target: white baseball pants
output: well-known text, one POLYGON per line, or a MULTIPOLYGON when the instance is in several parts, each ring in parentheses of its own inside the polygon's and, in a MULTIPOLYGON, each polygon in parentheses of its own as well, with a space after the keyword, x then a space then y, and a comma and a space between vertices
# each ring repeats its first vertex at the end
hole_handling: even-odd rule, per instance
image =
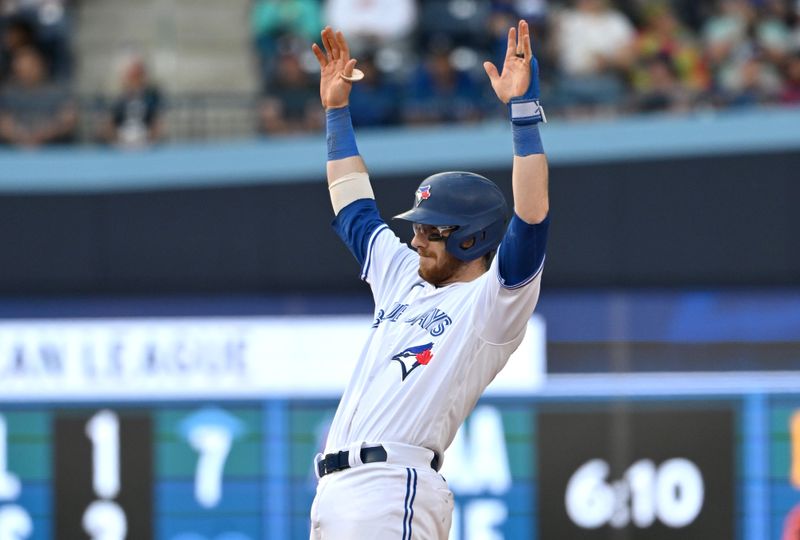
POLYGON ((331 473, 320 479, 311 511, 311 540, 447 540, 453 512, 453 495, 442 476, 430 467, 431 451, 403 445, 385 445, 388 457, 387 462, 356 464, 351 468, 331 473))

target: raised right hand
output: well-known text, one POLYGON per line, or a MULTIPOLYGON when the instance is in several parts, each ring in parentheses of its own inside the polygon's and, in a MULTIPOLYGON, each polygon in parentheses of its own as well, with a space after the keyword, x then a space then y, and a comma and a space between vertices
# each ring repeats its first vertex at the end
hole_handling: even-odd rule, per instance
MULTIPOLYGON (((491 62, 484 62, 484 67, 492 86, 498 97, 504 103, 508 103, 512 98, 522 96, 528 90, 531 80, 531 61, 533 57, 528 23, 524 20, 520 20, 518 30, 512 27, 508 33, 507 51, 502 68, 502 74, 498 73, 497 67, 491 62)), ((536 89, 538 87, 537 72, 533 74, 536 89)), ((536 92, 536 98, 538 98, 538 92, 536 92)))
POLYGON ((349 105, 349 95, 352 87, 352 83, 343 79, 340 75, 351 76, 357 60, 351 59, 348 45, 342 33, 338 32, 334 33, 330 27, 325 27, 321 33, 322 43, 325 49, 324 53, 316 43, 312 45, 312 50, 319 62, 321 67, 320 94, 322 105, 327 109, 343 107, 349 105))

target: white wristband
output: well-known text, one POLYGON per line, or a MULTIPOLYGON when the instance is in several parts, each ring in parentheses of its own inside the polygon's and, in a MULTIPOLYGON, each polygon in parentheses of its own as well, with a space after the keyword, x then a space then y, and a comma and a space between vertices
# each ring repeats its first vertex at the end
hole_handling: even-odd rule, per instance
POLYGON ((374 200, 374 193, 371 187, 368 174, 364 172, 353 172, 338 178, 329 184, 330 197, 334 212, 337 215, 345 207, 356 200, 368 198, 374 200))
POLYGON ((520 97, 514 98, 508 103, 511 123, 522 125, 531 124, 542 122, 547 123, 546 117, 538 99, 528 99, 520 97))

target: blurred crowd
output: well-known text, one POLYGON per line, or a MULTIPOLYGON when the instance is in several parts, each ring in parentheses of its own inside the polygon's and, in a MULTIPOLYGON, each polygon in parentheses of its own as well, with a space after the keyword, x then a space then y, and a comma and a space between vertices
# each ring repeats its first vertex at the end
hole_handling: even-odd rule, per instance
MULTIPOLYGON (((70 7, 67 0, 0 0, 0 143, 21 148, 34 148, 45 145, 74 143, 76 139, 79 104, 71 90, 74 64, 71 54, 70 7)), ((121 92, 107 108, 93 138, 98 141, 125 146, 142 146, 158 141, 162 132, 160 92, 149 80, 144 60, 140 57, 130 56, 121 72, 121 92)))
POLYGON ((368 77, 354 86, 351 107, 355 125, 372 126, 467 122, 504 115, 483 73, 482 61, 488 58, 501 66, 508 29, 521 17, 531 23, 535 53, 541 65, 542 99, 550 117, 580 118, 654 112, 677 113, 705 109, 800 103, 800 0, 325 0, 254 0, 251 23, 263 85, 263 99, 260 114, 262 132, 274 134, 320 129, 322 119, 316 104, 316 65, 307 48, 324 23, 342 30, 352 43, 353 54, 368 77))
MULTIPOLYGON (((351 106, 354 123, 359 127, 473 122, 507 114, 491 90, 481 64, 487 58, 502 66, 507 30, 523 17, 530 23, 542 78, 542 100, 550 117, 585 118, 649 112, 676 113, 767 104, 800 104, 800 0, 252 0, 249 23, 261 92, 254 118, 259 132, 268 136, 321 130, 324 121, 318 98, 318 67, 309 47, 326 23, 344 32, 366 78, 354 86, 351 106)), ((29 147, 73 141, 80 108, 70 92, 74 63, 70 51, 70 0, 0 0, 0 144, 29 147)), ((114 145, 138 147, 163 139, 163 101, 143 58, 130 56, 121 72, 120 93, 109 102, 91 139, 114 145)))

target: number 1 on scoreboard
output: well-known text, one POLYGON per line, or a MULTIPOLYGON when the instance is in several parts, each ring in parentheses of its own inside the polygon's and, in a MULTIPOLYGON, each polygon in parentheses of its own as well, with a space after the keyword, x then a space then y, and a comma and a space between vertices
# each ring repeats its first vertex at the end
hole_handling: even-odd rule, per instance
POLYGON ((100 498, 89 505, 83 515, 83 529, 90 534, 93 540, 124 540, 127 535, 127 521, 124 511, 113 499, 120 493, 120 476, 119 445, 120 433, 118 416, 110 410, 102 410, 94 415, 86 424, 86 435, 92 443, 92 483, 95 494, 100 498))
POLYGON ((90 419, 86 427, 86 433, 92 444, 93 489, 99 497, 106 499, 113 499, 118 495, 120 487, 119 440, 119 420, 115 413, 107 409, 99 412, 90 419))

